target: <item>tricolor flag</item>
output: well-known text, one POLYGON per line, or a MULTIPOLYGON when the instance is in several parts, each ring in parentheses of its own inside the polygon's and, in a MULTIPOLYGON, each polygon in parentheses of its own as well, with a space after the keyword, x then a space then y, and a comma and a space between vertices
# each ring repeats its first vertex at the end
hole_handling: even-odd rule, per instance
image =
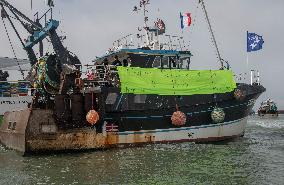
POLYGON ((183 13, 185 14, 180 13, 181 27, 183 30, 185 27, 189 27, 190 26, 192 21, 191 20, 191 14, 189 13, 183 13))

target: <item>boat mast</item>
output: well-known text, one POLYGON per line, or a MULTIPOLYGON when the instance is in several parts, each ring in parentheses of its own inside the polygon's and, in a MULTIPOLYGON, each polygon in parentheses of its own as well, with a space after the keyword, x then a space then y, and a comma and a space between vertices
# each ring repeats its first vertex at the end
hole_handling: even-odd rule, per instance
POLYGON ((224 67, 223 61, 222 61, 221 57, 217 44, 213 31, 211 25, 208 15, 205 5, 204 1, 203 0, 199 0, 199 3, 201 3, 206 19, 208 24, 212 39, 217 52, 218 59, 221 65, 222 70, 224 67))

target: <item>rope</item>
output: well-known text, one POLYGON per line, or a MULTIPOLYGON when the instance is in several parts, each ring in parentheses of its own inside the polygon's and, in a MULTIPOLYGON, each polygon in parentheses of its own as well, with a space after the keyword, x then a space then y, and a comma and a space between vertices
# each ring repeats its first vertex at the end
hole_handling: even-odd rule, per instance
POLYGON ((14 55, 14 57, 16 60, 20 71, 24 81, 24 73, 22 69, 16 56, 16 54, 10 38, 6 25, 3 17, 2 16, 2 20, 5 30, 5 31, 7 35, 11 48, 14 55))
POLYGON ((94 93, 92 91, 92 110, 94 110, 94 93))
POLYGON ((176 106, 176 111, 179 111, 179 108, 177 103, 176 106))

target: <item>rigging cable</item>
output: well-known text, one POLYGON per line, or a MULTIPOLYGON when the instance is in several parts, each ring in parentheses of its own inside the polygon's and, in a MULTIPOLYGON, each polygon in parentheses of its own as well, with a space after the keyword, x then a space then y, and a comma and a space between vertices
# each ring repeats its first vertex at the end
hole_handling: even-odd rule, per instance
POLYGON ((219 49, 217 45, 216 39, 215 38, 214 33, 212 29, 212 28, 208 15, 204 2, 204 0, 199 0, 199 3, 201 3, 203 11, 204 11, 205 18, 207 22, 209 29, 210 34, 211 32, 211 37, 213 44, 215 47, 217 54, 217 58, 219 61, 221 65, 221 69, 225 68, 224 67, 224 65, 220 54, 219 49))
POLYGON ((24 73, 16 56, 16 54, 10 38, 6 25, 3 17, 1 17, 5 30, 6 33, 11 47, 13 53, 14 55, 15 60, 16 58, 17 64, 18 66, 20 71, 24 81, 24 73))
POLYGON ((197 13, 199 9, 199 5, 201 4, 197 3, 197 5, 195 9, 194 16, 192 23, 192 27, 194 27, 196 23, 197 17, 197 13))

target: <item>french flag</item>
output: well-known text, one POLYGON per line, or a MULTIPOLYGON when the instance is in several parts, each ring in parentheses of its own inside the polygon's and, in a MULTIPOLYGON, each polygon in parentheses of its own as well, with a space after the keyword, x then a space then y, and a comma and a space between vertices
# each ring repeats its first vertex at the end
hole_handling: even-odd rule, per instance
POLYGON ((181 27, 183 29, 190 26, 192 21, 191 20, 191 14, 189 13, 183 13, 185 14, 180 13, 181 27))

